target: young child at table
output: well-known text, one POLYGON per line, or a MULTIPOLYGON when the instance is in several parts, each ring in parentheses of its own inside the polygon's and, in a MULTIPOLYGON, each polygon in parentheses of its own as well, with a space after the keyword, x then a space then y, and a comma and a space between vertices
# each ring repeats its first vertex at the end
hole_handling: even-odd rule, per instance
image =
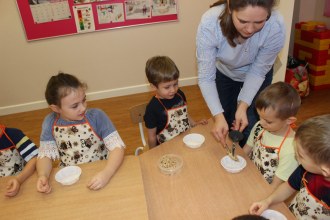
POLYGON ((296 132, 295 139, 295 149, 297 158, 300 164, 290 177, 287 182, 282 183, 268 198, 259 202, 253 203, 250 209, 250 213, 259 215, 271 205, 284 201, 294 194, 297 190, 298 192, 291 202, 289 208, 297 219, 330 219, 330 135, 330 114, 314 117, 303 122, 296 132))
POLYGON ((38 149, 34 143, 19 129, 15 128, 9 128, 4 126, 0 124, 0 177, 12 176, 8 181, 5 196, 10 197, 16 196, 20 189, 21 184, 29 177, 34 173, 36 165, 36 157, 38 154, 38 149))
POLYGON ((234 220, 268 220, 268 219, 263 217, 259 215, 245 214, 247 215, 243 215, 237 216, 231 219, 234 220))
POLYGON ((87 163, 99 160, 108 160, 105 167, 92 178, 87 185, 88 189, 95 190, 103 188, 109 181, 121 164, 123 160, 124 152, 124 144, 119 134, 110 120, 102 110, 98 109, 87 109, 87 105, 85 92, 87 85, 79 81, 75 76, 64 73, 60 73, 51 77, 47 85, 45 96, 50 108, 53 112, 46 116, 42 125, 42 131, 40 141, 40 147, 37 162, 37 171, 39 177, 37 183, 37 191, 44 193, 48 193, 52 190, 49 182, 49 178, 52 168, 52 160, 60 159, 60 166, 79 165, 77 164, 87 163))
POLYGON ((145 71, 148 80, 152 88, 156 90, 156 95, 151 99, 146 108, 146 111, 144 117, 145 125, 148 129, 148 143, 150 149, 173 138, 181 133, 198 124, 206 124, 208 120, 203 120, 196 122, 189 116, 187 107, 185 94, 180 90, 178 85, 179 71, 175 63, 167 56, 156 56, 149 59, 146 63, 145 71))
POLYGON ((294 147, 293 142, 295 133, 291 127, 291 126, 296 120, 296 115, 301 103, 300 97, 296 90, 291 86, 283 82, 277 82, 269 86, 259 94, 256 100, 255 106, 260 118, 253 128, 246 144, 243 149, 245 153, 249 155, 251 159, 257 167, 266 180, 275 188, 283 182, 286 181, 298 165, 298 163, 295 158, 294 147))

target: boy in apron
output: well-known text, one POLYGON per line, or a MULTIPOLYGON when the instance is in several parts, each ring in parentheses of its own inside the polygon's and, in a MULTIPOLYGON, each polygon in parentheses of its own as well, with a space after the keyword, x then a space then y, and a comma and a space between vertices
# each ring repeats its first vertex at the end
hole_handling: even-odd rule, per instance
POLYGON ((173 61, 168 56, 156 56, 151 58, 147 61, 145 71, 146 71, 146 75, 151 86, 156 91, 156 95, 151 99, 146 108, 146 111, 144 117, 145 124, 148 129, 148 143, 150 149, 164 142, 168 141, 192 127, 198 124, 206 124, 208 120, 203 120, 196 122, 189 116, 187 107, 185 94, 180 90, 178 86, 179 70, 173 61))
POLYGON ((259 115, 260 119, 254 126, 251 132, 247 142, 243 149, 245 153, 249 155, 251 160, 252 160, 266 180, 275 188, 287 180, 298 165, 297 160, 296 162, 293 142, 295 133, 291 127, 291 126, 296 120, 296 115, 301 103, 300 97, 297 91, 292 87, 290 85, 283 82, 277 82, 267 87, 260 93, 256 99, 256 109, 259 115))
POLYGON ((107 160, 106 166, 92 177, 87 186, 90 190, 98 190, 104 187, 110 180, 122 163, 124 155, 124 144, 113 124, 106 114, 101 109, 87 109, 87 105, 85 92, 87 85, 81 82, 73 75, 62 73, 57 74, 59 75, 52 76, 47 85, 45 96, 50 108, 53 112, 47 115, 43 122, 39 153, 37 163, 37 169, 38 175, 37 188, 38 192, 47 193, 51 192, 51 187, 49 183, 49 178, 52 168, 52 160, 59 159, 61 167, 72 165, 77 165, 92 162, 99 160, 107 160))
POLYGON ((21 130, 14 128, 8 128, 0 124, 0 177, 13 176, 8 181, 5 196, 10 197, 16 196, 20 189, 20 185, 29 177, 34 173, 36 165, 36 157, 38 154, 38 150, 36 146, 21 130))
POLYGON ((318 116, 306 120, 298 129, 295 136, 295 151, 300 165, 291 175, 287 182, 281 184, 269 197, 262 201, 253 203, 250 209, 250 213, 259 215, 271 205, 284 201, 295 193, 298 192, 291 202, 289 208, 298 220, 309 219, 327 220, 330 219, 330 135, 330 114, 318 116))

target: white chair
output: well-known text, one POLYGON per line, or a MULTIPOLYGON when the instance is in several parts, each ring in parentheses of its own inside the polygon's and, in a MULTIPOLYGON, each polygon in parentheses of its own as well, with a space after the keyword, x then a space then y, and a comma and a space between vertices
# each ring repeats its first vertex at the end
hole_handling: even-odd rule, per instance
POLYGON ((144 117, 143 119, 145 112, 147 103, 142 103, 144 104, 141 104, 131 107, 129 111, 130 111, 131 121, 134 123, 139 125, 140 137, 141 137, 142 145, 144 146, 137 147, 135 151, 135 156, 137 156, 145 150, 146 150, 146 146, 147 147, 143 129, 144 117))

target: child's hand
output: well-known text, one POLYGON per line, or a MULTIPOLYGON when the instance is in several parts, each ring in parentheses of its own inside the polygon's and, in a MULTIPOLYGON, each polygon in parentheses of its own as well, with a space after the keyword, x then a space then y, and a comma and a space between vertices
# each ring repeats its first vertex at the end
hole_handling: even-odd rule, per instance
POLYGON ((269 207, 269 203, 265 200, 261 200, 263 201, 253 203, 250 208, 249 211, 250 214, 259 215, 260 215, 269 207))
POLYGON ((203 125, 204 125, 208 124, 208 120, 204 119, 198 121, 197 122, 191 121, 191 127, 194 127, 200 124, 203 125))
POLYGON ((197 124, 205 125, 208 124, 208 120, 204 119, 203 119, 199 121, 197 121, 197 124))
POLYGON ((37 182, 37 191, 42 193, 46 193, 46 194, 50 193, 52 188, 51 187, 49 184, 49 181, 47 177, 45 176, 39 176, 37 182))
POLYGON ((91 180, 87 185, 88 188, 92 190, 98 190, 102 188, 109 182, 110 178, 110 176, 104 171, 102 171, 100 172, 94 176, 91 180))
POLYGON ((20 185, 20 183, 16 177, 14 177, 10 179, 7 184, 5 195, 7 197, 12 197, 16 196, 19 191, 21 183, 20 185))

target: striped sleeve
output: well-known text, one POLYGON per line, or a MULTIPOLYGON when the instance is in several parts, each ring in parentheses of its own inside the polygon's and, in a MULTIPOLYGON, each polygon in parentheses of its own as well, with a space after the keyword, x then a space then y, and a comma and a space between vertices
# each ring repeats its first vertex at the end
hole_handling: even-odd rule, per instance
POLYGON ((33 158, 34 157, 38 155, 38 149, 36 145, 20 130, 15 128, 7 128, 6 131, 9 136, 15 145, 17 150, 18 150, 23 159, 27 162, 33 158))

